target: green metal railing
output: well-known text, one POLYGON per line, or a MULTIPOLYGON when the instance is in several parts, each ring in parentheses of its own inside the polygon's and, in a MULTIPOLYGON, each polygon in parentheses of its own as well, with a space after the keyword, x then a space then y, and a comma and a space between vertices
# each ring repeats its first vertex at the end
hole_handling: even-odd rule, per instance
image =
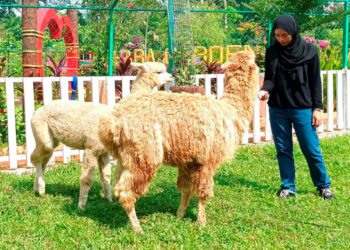
MULTIPOLYGON (((348 64, 348 53, 349 37, 348 32, 349 34, 349 16, 348 14, 344 17, 343 36, 343 41, 342 60, 342 67, 343 69, 347 68, 348 64)), ((349 10, 349 0, 345 0, 347 1, 344 1, 344 9, 347 13, 349 10)))

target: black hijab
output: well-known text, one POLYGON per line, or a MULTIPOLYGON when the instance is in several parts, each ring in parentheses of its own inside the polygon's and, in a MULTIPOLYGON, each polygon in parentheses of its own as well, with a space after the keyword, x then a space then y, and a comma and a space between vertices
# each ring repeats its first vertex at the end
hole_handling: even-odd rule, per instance
POLYGON ((292 35, 292 41, 286 46, 282 46, 275 38, 275 42, 269 47, 270 53, 270 57, 266 59, 268 60, 268 64, 273 70, 273 75, 275 75, 278 67, 293 81, 299 83, 304 83, 307 79, 307 75, 306 63, 311 59, 317 54, 317 50, 312 44, 308 43, 300 37, 298 25, 296 21, 293 16, 289 15, 281 15, 274 21, 272 33, 274 36, 276 28, 281 28, 285 30, 288 34, 292 35))

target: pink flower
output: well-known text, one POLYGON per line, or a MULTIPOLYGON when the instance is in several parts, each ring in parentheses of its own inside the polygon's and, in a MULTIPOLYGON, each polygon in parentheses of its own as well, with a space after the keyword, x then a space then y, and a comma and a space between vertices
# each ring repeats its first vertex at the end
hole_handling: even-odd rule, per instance
POLYGON ((319 47, 322 49, 326 48, 329 44, 330 46, 330 41, 326 40, 318 40, 319 47))
POLYGON ((137 37, 133 37, 131 41, 133 44, 137 44, 142 42, 140 41, 142 41, 140 37, 136 36, 137 37))
POLYGON ((309 43, 315 44, 316 42, 315 38, 311 37, 307 37, 309 36, 305 37, 304 36, 304 40, 309 43))
POLYGON ((127 3, 127 8, 131 9, 132 7, 133 9, 133 4, 134 3, 131 2, 127 3))

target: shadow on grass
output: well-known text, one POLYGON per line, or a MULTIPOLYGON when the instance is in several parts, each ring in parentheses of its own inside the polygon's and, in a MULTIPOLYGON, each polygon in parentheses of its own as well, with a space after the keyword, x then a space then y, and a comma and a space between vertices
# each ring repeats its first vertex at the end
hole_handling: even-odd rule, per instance
POLYGON ((248 187, 254 190, 261 191, 272 191, 276 189, 277 188, 270 185, 256 181, 249 180, 243 177, 239 176, 235 176, 231 174, 219 174, 219 173, 214 177, 215 181, 218 185, 225 186, 241 186, 248 187))
MULTIPOLYGON (((64 212, 72 216, 76 216, 89 218, 97 222, 102 225, 110 227, 111 229, 122 228, 129 224, 129 220, 124 210, 114 196, 112 203, 102 198, 100 194, 102 189, 99 182, 95 182, 93 183, 89 193, 86 210, 78 210, 79 192, 79 184, 51 183, 46 182, 46 196, 59 197, 61 196, 70 198, 71 202, 64 201, 59 204, 64 212)), ((149 193, 139 199, 136 204, 136 211, 139 219, 142 220, 142 218, 155 213, 166 213, 176 215, 177 208, 179 204, 180 195, 176 190, 176 184, 165 183, 161 185, 161 192, 154 192, 151 188, 149 193)), ((29 191, 33 190, 33 180, 20 180, 12 184, 12 187, 19 193, 24 190, 29 191)), ((187 209, 185 217, 194 221, 198 218, 193 212, 193 208, 198 205, 196 199, 192 199, 187 209)), ((38 196, 33 191, 33 196, 38 196)))

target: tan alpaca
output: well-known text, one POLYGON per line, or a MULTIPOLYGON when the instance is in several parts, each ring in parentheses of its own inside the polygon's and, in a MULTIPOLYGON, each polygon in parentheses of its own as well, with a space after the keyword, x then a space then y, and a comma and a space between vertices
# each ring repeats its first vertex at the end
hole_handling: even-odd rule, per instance
MULTIPOLYGON (((33 132, 36 143, 36 147, 31 156, 31 160, 36 169, 36 175, 34 185, 34 191, 42 195, 45 193, 45 183, 43 173, 54 149, 61 143, 73 148, 85 150, 80 177, 80 193, 78 207, 81 209, 85 208, 89 191, 96 166, 98 166, 105 199, 112 200, 110 184, 111 167, 109 163, 109 154, 100 141, 98 135, 98 126, 100 117, 103 115, 110 117, 112 108, 106 105, 74 101, 54 101, 48 105, 40 108, 33 115, 31 122, 33 132)), ((147 64, 138 66, 140 70, 132 88, 131 95, 150 92, 154 87, 159 87, 165 83, 172 80, 171 76, 165 72, 161 74, 155 74, 153 68, 147 64)))
POLYGON ((121 101, 113 110, 113 119, 104 116, 100 118, 99 133, 102 142, 115 158, 120 161, 119 180, 115 187, 115 194, 126 211, 135 231, 142 231, 135 210, 135 202, 142 195, 146 193, 149 182, 155 176, 158 165, 164 163, 178 167, 179 172, 177 183, 178 190, 182 193, 177 215, 183 218, 191 196, 195 196, 199 199, 198 222, 202 225, 206 225, 205 205, 208 199, 213 196, 213 177, 217 168, 226 160, 233 156, 241 140, 243 132, 247 127, 252 115, 253 107, 257 96, 258 74, 258 69, 254 62, 254 53, 250 51, 236 53, 232 57, 232 63, 228 66, 225 81, 225 93, 219 101, 209 97, 184 93, 180 94, 163 92, 157 92, 149 94, 136 95, 121 101))

